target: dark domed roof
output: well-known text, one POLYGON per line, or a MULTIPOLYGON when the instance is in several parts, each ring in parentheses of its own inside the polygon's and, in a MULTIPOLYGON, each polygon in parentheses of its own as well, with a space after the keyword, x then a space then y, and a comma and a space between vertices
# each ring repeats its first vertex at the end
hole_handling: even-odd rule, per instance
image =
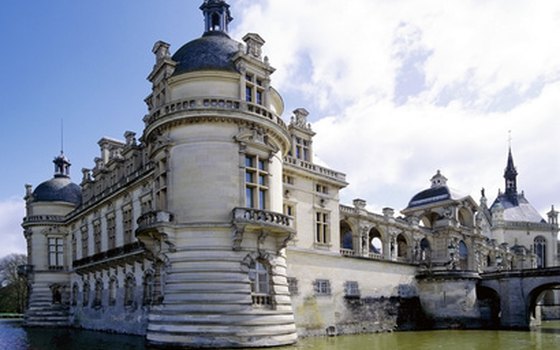
POLYGON ((58 201, 71 203, 77 205, 81 204, 81 188, 76 184, 71 182, 70 178, 65 176, 57 176, 49 180, 42 183, 33 191, 33 202, 53 202, 58 201))
POLYGON ((203 36, 188 43, 181 47, 172 57, 177 64, 174 75, 200 70, 219 70, 237 72, 237 70, 233 63, 232 58, 239 50, 239 43, 233 40, 225 33, 218 31, 214 32, 206 32, 203 36))
POLYGON ((414 207, 436 202, 443 201, 451 198, 451 194, 447 186, 440 186, 438 187, 430 188, 422 191, 415 195, 410 201, 408 207, 414 207))

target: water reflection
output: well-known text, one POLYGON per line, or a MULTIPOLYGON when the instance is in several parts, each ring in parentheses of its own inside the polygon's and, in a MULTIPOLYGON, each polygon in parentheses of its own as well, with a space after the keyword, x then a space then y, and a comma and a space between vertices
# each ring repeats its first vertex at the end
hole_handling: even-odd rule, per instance
MULTIPOLYGON (((330 338, 310 338, 302 340, 297 346, 280 348, 274 350, 340 350, 373 349, 424 350, 443 349, 466 350, 487 350, 556 349, 560 343, 560 322, 547 322, 539 330, 531 332, 515 331, 464 331, 456 330, 442 331, 408 332, 345 336, 330 338)), ((108 349, 125 350, 152 350, 145 346, 143 337, 119 335, 80 330, 60 329, 43 329, 39 328, 25 329, 21 327, 21 322, 15 321, 0 320, 0 350, 104 350, 108 349)))

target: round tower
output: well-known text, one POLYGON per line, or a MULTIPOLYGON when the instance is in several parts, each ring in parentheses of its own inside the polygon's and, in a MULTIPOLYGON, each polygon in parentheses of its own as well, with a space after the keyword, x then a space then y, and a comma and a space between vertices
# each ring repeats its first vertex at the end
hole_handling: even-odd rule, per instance
POLYGON ((294 343, 297 338, 286 275, 285 245, 295 234, 292 219, 282 214, 282 161, 291 146, 288 128, 280 116, 284 108, 282 98, 270 85, 270 77, 274 70, 261 52, 264 41, 258 34, 247 34, 241 43, 229 38, 228 25, 232 19, 228 3, 218 0, 206 0, 201 7, 205 21, 205 30, 203 36, 184 45, 172 56, 168 44, 160 41, 153 48, 157 63, 148 78, 153 85, 152 92, 146 99, 148 107, 143 138, 148 150, 147 155, 155 166, 154 180, 153 211, 140 217, 136 235, 160 262, 165 265, 165 274, 162 284, 164 299, 150 313, 147 335, 148 341, 154 345, 204 347, 242 347, 275 346, 294 343))
POLYGON ((54 177, 42 183, 33 190, 31 185, 26 185, 26 215, 22 224, 28 248, 28 264, 26 268, 28 282, 30 287, 29 304, 25 317, 26 326, 59 326, 68 324, 68 315, 67 304, 69 292, 69 276, 68 272, 71 267, 71 257, 68 250, 71 245, 70 234, 63 224, 65 216, 81 204, 81 188, 71 181, 69 174, 70 162, 62 153, 52 161, 55 167, 54 177))

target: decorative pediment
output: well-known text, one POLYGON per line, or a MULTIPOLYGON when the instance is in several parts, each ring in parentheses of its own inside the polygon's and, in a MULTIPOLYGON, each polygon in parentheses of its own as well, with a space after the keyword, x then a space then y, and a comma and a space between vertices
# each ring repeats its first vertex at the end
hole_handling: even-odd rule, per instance
POLYGON ((263 128, 255 127, 250 128, 241 128, 239 133, 233 138, 241 144, 247 146, 247 145, 258 149, 264 150, 270 153, 275 153, 279 151, 279 149, 277 146, 270 142, 268 136, 263 128))

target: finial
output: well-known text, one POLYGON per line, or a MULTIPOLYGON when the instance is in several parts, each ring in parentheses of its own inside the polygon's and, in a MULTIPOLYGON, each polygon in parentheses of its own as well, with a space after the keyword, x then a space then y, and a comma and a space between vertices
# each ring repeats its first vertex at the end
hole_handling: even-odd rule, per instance
POLYGON ((64 133, 63 118, 61 118, 61 156, 64 152, 64 133))

